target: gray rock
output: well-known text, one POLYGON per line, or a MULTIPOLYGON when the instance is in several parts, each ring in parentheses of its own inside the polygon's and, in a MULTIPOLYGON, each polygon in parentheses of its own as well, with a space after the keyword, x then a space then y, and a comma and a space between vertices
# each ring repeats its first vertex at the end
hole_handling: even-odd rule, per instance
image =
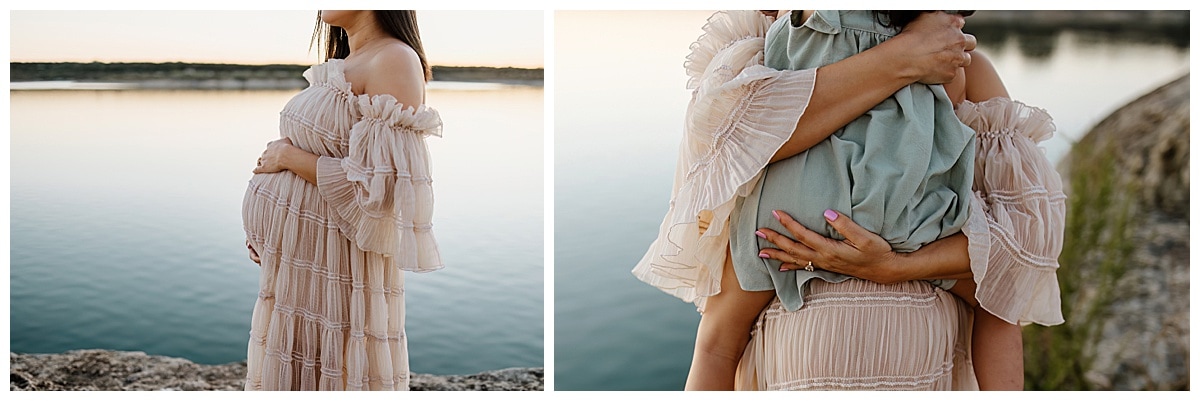
MULTIPOLYGON (((142 352, 99 350, 77 350, 59 354, 26 354, 10 353, 10 391, 33 390, 166 390, 185 391, 208 390, 242 390, 247 364, 238 362, 221 365, 202 365, 180 358, 148 355, 142 352)), ((410 390, 447 391, 491 390, 544 391, 544 372, 542 368, 510 368, 462 376, 444 376, 417 374, 411 376, 410 390)))
MULTIPOLYGON (((1116 279, 1112 299, 1099 313, 1098 338, 1083 350, 1094 358, 1084 377, 1093 388, 1119 390, 1169 390, 1190 389, 1189 295, 1189 203, 1190 197, 1189 166, 1190 101, 1190 74, 1168 84, 1119 109, 1099 124, 1079 143, 1086 149, 1116 149, 1111 158, 1096 160, 1075 160, 1074 163, 1114 163, 1121 175, 1116 180, 1127 184, 1133 212, 1129 234, 1132 250, 1122 275, 1116 279)), ((1078 266, 1063 266, 1064 269, 1094 269, 1107 250, 1099 249, 1078 266)), ((1087 303, 1091 296, 1086 286, 1078 304, 1087 303)), ((1072 155, 1073 158, 1097 157, 1091 154, 1072 155)), ((1102 220, 1110 216, 1088 216, 1102 220)))

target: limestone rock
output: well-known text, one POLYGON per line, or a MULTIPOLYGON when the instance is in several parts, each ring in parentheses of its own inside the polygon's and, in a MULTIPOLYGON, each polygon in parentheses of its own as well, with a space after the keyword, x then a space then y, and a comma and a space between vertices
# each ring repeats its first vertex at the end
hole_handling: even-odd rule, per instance
MULTIPOLYGON (((180 358, 148 355, 142 352, 102 350, 77 350, 59 354, 24 354, 10 353, 10 390, 99 390, 103 391, 124 390, 242 390, 247 364, 238 362, 221 365, 202 365, 180 358)), ((544 391, 544 370, 540 368, 510 368, 462 376, 442 376, 423 374, 412 374, 409 390, 452 391, 477 390, 519 390, 544 391)))
MULTIPOLYGON (((1190 389, 1189 296, 1189 193, 1190 75, 1186 75, 1120 108, 1100 123, 1076 145, 1076 149, 1108 149, 1101 152, 1071 153, 1066 164, 1085 171, 1087 164, 1111 163, 1116 166, 1116 181, 1125 185, 1132 213, 1128 223, 1128 244, 1132 247, 1121 275, 1115 279, 1111 299, 1099 314, 1098 339, 1084 350, 1094 358, 1084 377, 1093 388, 1120 390, 1167 390, 1190 389)), ((1088 250, 1090 256, 1076 266, 1065 266, 1061 269, 1092 269, 1108 256, 1105 249, 1088 250)), ((1079 304, 1088 302, 1089 284, 1085 284, 1079 304)), ((1113 216, 1086 216, 1092 219, 1107 219, 1113 216)))

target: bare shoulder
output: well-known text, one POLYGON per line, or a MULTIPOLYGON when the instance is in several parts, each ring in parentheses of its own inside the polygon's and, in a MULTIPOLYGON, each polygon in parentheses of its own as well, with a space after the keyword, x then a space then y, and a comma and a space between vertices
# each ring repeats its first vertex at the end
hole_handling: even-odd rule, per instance
POLYGON ((980 102, 997 97, 1010 97, 1000 76, 991 60, 983 52, 976 50, 971 52, 971 63, 964 68, 966 79, 966 99, 975 102, 980 102))
POLYGON ((364 92, 373 95, 387 94, 393 96, 402 104, 414 107, 423 103, 425 82, 424 70, 419 57, 413 49, 403 42, 396 41, 381 47, 371 58, 368 62, 367 74, 364 92))

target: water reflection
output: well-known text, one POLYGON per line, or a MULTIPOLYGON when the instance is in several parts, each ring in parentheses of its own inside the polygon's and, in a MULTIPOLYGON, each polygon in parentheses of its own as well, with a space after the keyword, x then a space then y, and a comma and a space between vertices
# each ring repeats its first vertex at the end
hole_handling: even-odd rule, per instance
POLYGON ((975 35, 980 47, 1002 47, 1014 44, 1021 50, 1021 55, 1034 60, 1041 60, 1051 57, 1059 45, 1061 37, 1070 36, 1078 38, 1077 43, 1082 50, 1096 50, 1108 48, 1114 45, 1166 45, 1181 53, 1188 51, 1190 45, 1187 27, 1158 27, 1152 30, 1132 30, 1127 27, 1114 27, 1110 30, 1084 29, 1073 29, 1042 27, 1018 30, 1004 27, 986 27, 980 28, 968 27, 963 30, 975 35))
MULTIPOLYGON (((251 312, 259 280, 257 267, 247 260, 240 215, 242 196, 254 162, 266 142, 278 137, 278 112, 296 91, 11 90, 11 350, 38 353, 87 348, 138 350, 153 354, 184 357, 204 364, 244 360, 251 312)), ((444 138, 430 138, 437 202, 434 225, 447 269, 436 273, 406 275, 407 330, 412 368, 422 373, 467 374, 516 366, 542 366, 543 222, 543 88, 508 85, 497 89, 431 85, 427 102, 439 110, 445 123, 444 138)))
POLYGON ((1190 47, 1189 11, 1136 11, 981 11, 968 19, 964 31, 975 35, 981 47, 1003 47, 1014 43, 1021 51, 1021 55, 1036 61, 1050 57, 1061 44, 1060 39, 1063 35, 1078 37, 1077 45, 1083 50, 1094 50, 1113 46, 1136 45, 1162 45, 1169 46, 1179 52, 1186 52, 1190 47))

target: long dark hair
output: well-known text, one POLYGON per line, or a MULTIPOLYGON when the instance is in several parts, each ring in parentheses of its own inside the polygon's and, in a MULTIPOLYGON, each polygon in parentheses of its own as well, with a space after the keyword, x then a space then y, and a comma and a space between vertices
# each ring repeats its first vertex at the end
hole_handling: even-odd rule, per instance
MULTIPOLYGON (((415 10, 373 10, 372 13, 381 30, 390 36, 403 42, 412 48, 418 55, 427 82, 432 78, 431 68, 428 64, 420 37, 415 10)), ((347 33, 343 28, 332 26, 322 21, 319 11, 310 45, 310 51, 313 44, 317 44, 319 53, 321 49, 320 44, 324 47, 324 60, 335 59, 344 59, 349 55, 350 51, 347 33)))
MULTIPOLYGON (((933 12, 930 10, 887 10, 883 11, 874 11, 877 22, 881 25, 891 28, 903 28, 922 14, 928 12, 933 12)), ((949 12, 961 15, 966 18, 974 13, 973 9, 968 11, 947 11, 949 12)))

